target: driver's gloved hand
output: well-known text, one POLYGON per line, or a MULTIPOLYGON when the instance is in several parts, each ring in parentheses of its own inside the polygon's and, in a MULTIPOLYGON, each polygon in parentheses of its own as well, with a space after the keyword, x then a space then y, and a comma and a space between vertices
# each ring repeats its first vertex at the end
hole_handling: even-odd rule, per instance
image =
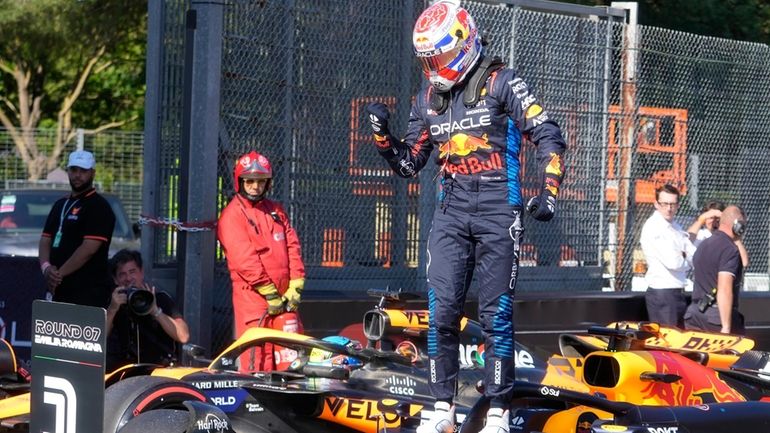
POLYGON ((556 198, 545 191, 539 195, 531 198, 527 204, 527 210, 533 218, 539 221, 550 221, 553 217, 555 213, 556 198))
POLYGON ((375 136, 381 136, 383 137, 390 134, 388 127, 388 125, 390 114, 386 105, 379 102, 375 102, 366 104, 365 111, 372 130, 375 136))

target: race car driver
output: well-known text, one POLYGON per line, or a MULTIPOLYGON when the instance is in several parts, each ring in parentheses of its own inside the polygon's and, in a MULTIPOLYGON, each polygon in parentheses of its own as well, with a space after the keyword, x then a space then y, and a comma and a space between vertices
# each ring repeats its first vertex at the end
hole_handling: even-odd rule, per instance
POLYGON ((563 178, 565 143, 558 125, 552 120, 523 79, 496 58, 484 55, 479 30, 470 14, 455 1, 443 0, 433 4, 419 16, 413 31, 414 51, 430 84, 420 91, 412 105, 407 132, 400 141, 389 130, 389 109, 382 103, 370 103, 366 109, 378 151, 398 176, 410 178, 426 165, 434 148, 438 148, 439 193, 428 243, 428 304, 430 313, 428 343, 430 387, 436 401, 433 416, 418 429, 418 433, 451 432, 455 422, 453 401, 458 370, 459 325, 467 292, 466 278, 475 270, 479 293, 479 313, 485 336, 485 394, 492 399, 483 433, 507 432, 509 414, 506 409, 512 393, 514 371, 513 298, 518 272, 519 247, 523 231, 522 214, 524 206, 519 178, 522 137, 537 145, 537 163, 542 176, 539 193, 527 201, 526 209, 535 220, 548 221, 554 217, 557 195, 563 178))
MULTIPOLYGON (((233 303, 236 337, 240 336, 250 327, 264 327, 275 328, 279 322, 281 330, 288 332, 301 332, 301 324, 297 311, 304 285, 305 271, 298 237, 281 205, 264 197, 272 183, 272 169, 267 157, 252 151, 241 156, 237 161, 234 168, 235 195, 223 211, 218 222, 217 236, 225 252, 232 283, 233 303)), ((241 358, 240 371, 271 371, 275 366, 273 349, 259 348, 241 358)))

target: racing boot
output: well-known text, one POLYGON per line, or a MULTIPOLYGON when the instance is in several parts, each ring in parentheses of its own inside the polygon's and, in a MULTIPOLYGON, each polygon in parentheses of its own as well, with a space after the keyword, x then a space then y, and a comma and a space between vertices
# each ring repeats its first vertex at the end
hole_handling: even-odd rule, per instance
POLYGON ((451 433, 454 431, 455 423, 455 406, 443 401, 437 401, 434 406, 434 412, 428 421, 418 426, 416 433, 451 433))
POLYGON ((487 416, 484 428, 479 433, 509 433, 509 411, 501 408, 490 408, 487 413, 487 416))

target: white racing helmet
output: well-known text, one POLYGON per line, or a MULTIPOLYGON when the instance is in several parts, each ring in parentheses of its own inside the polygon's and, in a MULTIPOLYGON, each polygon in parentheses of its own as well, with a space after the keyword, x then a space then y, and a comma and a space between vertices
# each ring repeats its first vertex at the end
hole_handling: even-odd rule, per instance
POLYGON ((437 2, 422 12, 415 25, 413 33, 413 44, 415 53, 426 76, 435 89, 440 92, 446 92, 457 83, 463 80, 480 58, 482 49, 482 43, 479 31, 471 15, 454 0, 443 0, 437 2))

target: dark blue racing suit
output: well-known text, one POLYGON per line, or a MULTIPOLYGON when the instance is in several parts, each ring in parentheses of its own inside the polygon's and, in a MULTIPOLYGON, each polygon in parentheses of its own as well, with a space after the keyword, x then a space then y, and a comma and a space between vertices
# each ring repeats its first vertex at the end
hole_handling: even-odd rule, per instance
POLYGON ((439 204, 436 208, 428 243, 427 270, 430 319, 428 340, 429 366, 431 391, 437 400, 451 401, 455 393, 459 362, 459 327, 468 287, 466 281, 474 267, 479 290, 479 314, 485 337, 485 392, 496 406, 507 404, 511 396, 514 376, 513 299, 518 271, 519 245, 523 231, 521 215, 524 204, 521 193, 519 157, 523 135, 536 144, 538 165, 543 173, 542 194, 556 195, 563 176, 563 156, 566 146, 559 128, 529 91, 527 84, 513 70, 502 68, 488 76, 475 106, 466 106, 463 100, 465 82, 450 89, 448 108, 440 114, 430 107, 431 89, 429 85, 419 93, 411 109, 408 130, 403 140, 399 141, 390 136, 375 136, 378 150, 397 174, 403 177, 412 177, 426 165, 435 147, 439 149, 439 204))

